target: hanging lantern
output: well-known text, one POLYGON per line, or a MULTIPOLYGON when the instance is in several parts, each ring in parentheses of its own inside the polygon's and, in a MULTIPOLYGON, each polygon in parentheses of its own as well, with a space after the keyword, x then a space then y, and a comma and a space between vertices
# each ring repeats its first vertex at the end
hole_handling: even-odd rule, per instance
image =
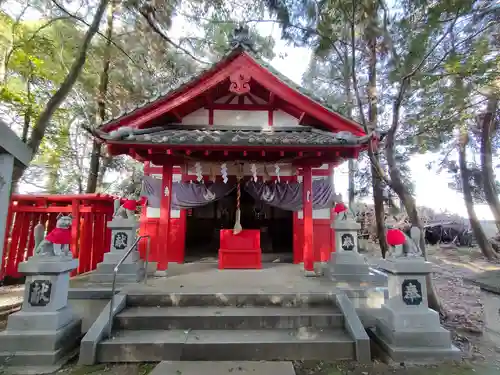
POLYGON ((386 235, 387 241, 390 246, 395 246, 402 245, 406 242, 406 238, 404 234, 401 230, 397 229, 388 229, 386 235))

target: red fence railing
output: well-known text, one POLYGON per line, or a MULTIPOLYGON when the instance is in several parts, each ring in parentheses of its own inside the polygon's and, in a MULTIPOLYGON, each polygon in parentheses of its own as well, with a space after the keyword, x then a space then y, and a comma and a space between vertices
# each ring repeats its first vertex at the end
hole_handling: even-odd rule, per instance
POLYGON ((104 253, 109 251, 111 236, 110 231, 107 227, 107 222, 112 218, 114 197, 109 195, 91 194, 81 195, 13 195, 9 206, 3 256, 0 272, 0 280, 10 277, 16 279, 22 276, 18 271, 18 264, 33 255, 34 245, 33 229, 39 222, 44 225, 48 234, 55 226, 57 217, 60 213, 71 214, 73 218, 71 250, 74 257, 79 259, 79 264, 77 270, 73 271, 72 275, 84 273, 95 269, 97 264, 102 261, 104 253))

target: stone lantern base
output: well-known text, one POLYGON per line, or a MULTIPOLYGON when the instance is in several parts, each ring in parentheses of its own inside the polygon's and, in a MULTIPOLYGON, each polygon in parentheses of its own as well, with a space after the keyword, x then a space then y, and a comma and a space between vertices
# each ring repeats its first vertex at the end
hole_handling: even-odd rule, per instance
POLYGON ((74 354, 81 336, 81 320, 74 315, 71 309, 67 304, 69 285, 70 272, 77 267, 78 261, 69 257, 35 256, 19 265, 19 271, 26 275, 24 298, 22 310, 9 316, 6 330, 0 333, 0 362, 12 373, 51 373, 57 370, 74 354))
MULTIPOLYGON (((111 239, 111 247, 109 252, 104 254, 104 258, 102 262, 97 265, 96 270, 91 273, 90 278, 91 282, 111 283, 113 279, 113 274, 114 268, 137 239, 137 232, 138 224, 135 219, 114 218, 106 225, 112 230, 111 239)), ((130 253, 121 266, 118 271, 116 280, 120 283, 124 283, 137 282, 143 280, 145 276, 144 261, 140 257, 139 251, 136 248, 130 253)), ((156 268, 156 263, 150 263, 148 275, 155 272, 156 268)))
POLYGON ((371 277, 370 275, 369 266, 363 256, 356 252, 339 252, 337 253, 332 253, 329 263, 329 272, 331 280, 350 282, 369 282, 371 277))
POLYGON ((405 361, 426 363, 458 358, 461 351, 452 345, 450 332, 441 327, 438 313, 428 308, 426 277, 431 271, 431 264, 419 258, 399 258, 381 261, 379 267, 385 270, 388 275, 388 289, 389 297, 387 302, 382 306, 375 329, 371 330, 371 335, 375 340, 389 355, 394 361, 401 362, 405 361))

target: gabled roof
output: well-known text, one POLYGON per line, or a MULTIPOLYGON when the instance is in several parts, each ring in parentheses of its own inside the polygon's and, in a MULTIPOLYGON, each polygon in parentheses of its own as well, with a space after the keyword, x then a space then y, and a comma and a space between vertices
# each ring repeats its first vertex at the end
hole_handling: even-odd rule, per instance
POLYGON ((322 123, 323 127, 331 131, 348 131, 356 135, 364 135, 365 133, 361 125, 352 120, 345 117, 327 105, 318 97, 296 84, 253 53, 250 49, 240 45, 232 50, 219 61, 193 78, 182 82, 175 88, 156 96, 136 107, 109 120, 97 129, 101 132, 109 132, 124 126, 136 128, 141 128, 147 123, 167 114, 176 108, 198 98, 208 91, 214 88, 233 73, 244 70, 250 73, 253 79, 271 92, 279 92, 278 97, 294 106, 322 123))

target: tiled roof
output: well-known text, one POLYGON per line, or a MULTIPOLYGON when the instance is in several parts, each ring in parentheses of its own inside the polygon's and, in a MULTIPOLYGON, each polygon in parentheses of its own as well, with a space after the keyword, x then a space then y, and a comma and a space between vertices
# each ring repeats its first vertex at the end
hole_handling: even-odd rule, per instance
POLYGON ((193 77, 186 77, 174 88, 165 91, 156 95, 134 107, 121 112, 100 125, 99 128, 100 128, 123 117, 132 113, 137 110, 169 96, 181 90, 186 86, 214 68, 222 61, 228 58, 232 55, 238 53, 242 50, 252 57, 257 63, 274 75, 280 80, 291 88, 301 93, 330 111, 340 115, 351 121, 353 120, 343 115, 339 109, 336 109, 326 103, 326 101, 318 97, 311 92, 300 86, 271 66, 251 50, 241 45, 234 49, 231 50, 217 62, 211 65, 198 73, 193 77))
POLYGON ((257 129, 253 130, 248 128, 241 130, 236 127, 223 128, 219 127, 190 128, 184 125, 175 127, 157 128, 153 131, 145 132, 145 130, 118 134, 108 136, 101 133, 101 137, 108 141, 123 143, 135 143, 177 145, 225 145, 248 146, 270 146, 274 145, 283 146, 355 146, 367 143, 371 136, 358 137, 347 131, 334 133, 304 126, 296 126, 282 129, 278 128, 266 130, 257 129))

